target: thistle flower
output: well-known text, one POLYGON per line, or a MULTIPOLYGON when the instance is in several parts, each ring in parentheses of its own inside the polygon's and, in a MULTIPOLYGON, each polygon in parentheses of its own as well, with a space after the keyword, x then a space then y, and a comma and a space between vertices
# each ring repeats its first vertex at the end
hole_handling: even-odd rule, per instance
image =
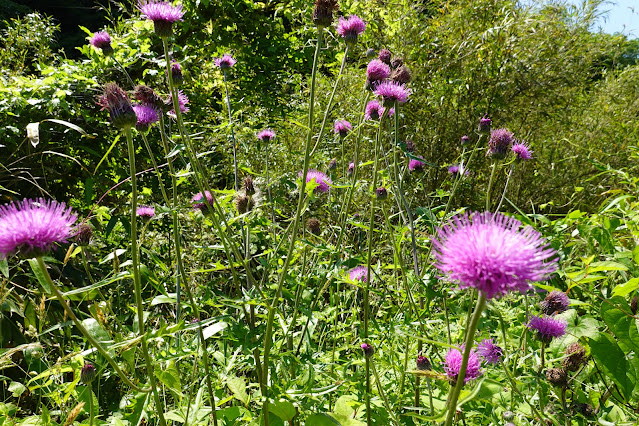
POLYGON ((361 348, 366 358, 370 358, 374 353, 374 349, 373 346, 367 343, 362 343, 361 346, 361 348))
POLYGON ((564 335, 567 324, 565 320, 560 318, 544 317, 532 316, 526 326, 530 329, 536 331, 538 340, 545 343, 549 343, 553 340, 551 339, 560 337, 564 335))
POLYGON ((193 196, 191 200, 192 208, 195 210, 199 210, 205 213, 208 211, 208 206, 214 207, 215 196, 208 191, 205 191, 203 196, 202 192, 199 192, 193 196))
POLYGON ((365 119, 368 120, 372 119, 373 120, 379 120, 383 116, 384 108, 376 99, 372 99, 374 100, 369 101, 366 106, 365 113, 365 119))
POLYGON ((354 281, 367 282, 368 271, 366 266, 360 265, 351 269, 348 274, 351 281, 354 281))
POLYGON ((103 54, 107 56, 111 55, 113 53, 113 49, 111 45, 111 38, 108 32, 104 31, 101 31, 94 33, 90 40, 90 44, 97 48, 102 50, 103 54))
POLYGON ((159 111, 153 106, 146 104, 141 104, 137 105, 134 105, 133 108, 137 118, 136 129, 142 132, 146 132, 151 125, 159 121, 159 111))
POLYGON ((137 117, 132 107, 131 102, 125 91, 120 88, 116 83, 107 83, 104 88, 104 92, 98 99, 98 104, 102 106, 102 110, 108 109, 113 125, 122 129, 134 126, 137 122, 137 117))
POLYGON ((223 71, 225 71, 229 69, 235 65, 237 61, 229 54, 226 54, 221 57, 214 60, 217 66, 223 71))
POLYGON ((365 31, 366 25, 364 21, 356 15, 352 15, 347 18, 340 17, 337 27, 337 33, 344 38, 347 45, 351 46, 357 43, 358 37, 360 35, 365 31))
POLYGON ((327 167, 328 170, 335 170, 337 167, 337 160, 334 158, 330 160, 327 167))
POLYGON ((174 84, 177 87, 181 86, 183 82, 183 77, 182 68, 180 64, 176 61, 172 59, 170 69, 171 73, 171 77, 174 84))
POLYGON ((348 166, 347 174, 350 176, 353 172, 355 167, 355 163, 354 162, 350 162, 348 166))
POLYGON ((343 138, 347 136, 350 131, 352 130, 352 126, 351 123, 345 120, 336 120, 334 124, 334 130, 335 134, 339 134, 339 136, 343 138))
POLYGON ((173 30, 172 26, 174 22, 181 21, 184 14, 181 5, 175 6, 168 2, 160 0, 139 0, 139 8, 142 14, 148 19, 153 21, 155 33, 162 38, 167 38, 172 34, 173 30))
POLYGON ((511 150, 515 154, 518 161, 527 161, 532 159, 532 155, 533 151, 530 149, 529 145, 525 142, 517 141, 512 145, 511 150))
POLYGON ((570 305, 570 301, 567 295, 563 292, 555 290, 547 294, 543 301, 540 302, 540 306, 543 313, 549 316, 557 313, 561 313, 566 311, 570 305))
POLYGON ((461 164, 457 165, 452 165, 448 167, 448 171, 451 175, 456 176, 458 175, 465 176, 469 175, 469 171, 462 165, 464 164, 461 164))
POLYGON ((39 198, 37 199, 27 199, 0 206, 0 258, 5 258, 13 254, 19 253, 24 256, 35 257, 40 256, 49 251, 58 243, 64 243, 73 235, 72 227, 77 219, 76 215, 63 203, 39 198))
MULTIPOLYGON (((463 355, 459 349, 452 348, 448 350, 445 360, 444 369, 452 385, 456 384, 461 368, 463 355)), ((464 379, 464 383, 478 378, 482 373, 481 368, 480 370, 481 364, 479 358, 473 349, 471 349, 468 360, 464 379)))
POLYGON ((438 237, 433 243, 437 262, 435 266, 451 280, 459 282, 461 288, 475 288, 489 299, 500 296, 515 290, 523 291, 529 289, 529 282, 545 280, 556 268, 556 253, 545 241, 538 232, 530 227, 521 228, 523 224, 514 218, 510 218, 500 213, 485 212, 459 215, 455 216, 449 224, 437 230, 438 237))
POLYGON ((136 215, 145 220, 149 220, 153 218, 155 215, 155 208, 152 206, 139 205, 136 210, 136 215))
POLYGON ((263 130, 257 134, 257 138, 266 143, 267 143, 274 139, 276 135, 274 131, 270 129, 265 129, 263 130))
POLYGON ((500 362, 503 355, 503 351, 502 348, 495 344, 492 339, 485 339, 478 345, 477 352, 487 363, 492 364, 497 364, 500 362))
POLYGON ((585 349, 580 343, 576 342, 567 346, 565 352, 567 357, 562 360, 562 367, 567 371, 577 371, 581 366, 585 364, 587 360, 585 349))
POLYGON ((412 78, 412 74, 409 68, 404 65, 402 65, 396 68, 395 68, 390 77, 392 81, 402 84, 406 84, 410 82, 412 78))
POLYGON ((559 368, 551 368, 546 371, 546 377, 549 382, 555 386, 561 387, 565 387, 567 384, 567 377, 566 373, 563 369, 559 368))
POLYGON ((492 122, 492 120, 486 116, 483 116, 479 121, 478 130, 481 132, 489 132, 491 128, 492 122))
MULTIPOLYGON (((190 109, 186 106, 189 102, 188 97, 180 89, 178 92, 178 103, 181 113, 187 113, 190 109)), ((176 118, 175 108, 171 108, 167 114, 172 118, 176 118)), ((173 102, 172 95, 170 95, 166 103, 172 106, 173 102)))
MULTIPOLYGON (((329 191, 329 188, 332 183, 331 179, 324 173, 320 171, 313 169, 309 169, 306 176, 306 183, 311 183, 309 182, 314 181, 317 185, 314 190, 315 193, 325 193, 329 191)), ((302 173, 301 171, 297 177, 302 177, 302 173)))
POLYGON ((469 137, 466 135, 465 135, 461 137, 461 145, 464 146, 468 144, 469 144, 469 137))
POLYGON ((96 370, 93 364, 88 362, 86 362, 82 368, 80 374, 80 378, 83 384, 88 384, 92 382, 95 378, 96 376, 96 370))
POLYGON ((513 133, 504 128, 500 129, 492 130, 488 144, 488 151, 487 156, 498 159, 502 159, 506 156, 512 145, 514 138, 513 133))
POLYGON ((149 87, 145 85, 139 85, 135 87, 133 95, 135 99, 139 100, 140 102, 144 104, 153 106, 159 110, 163 110, 167 109, 167 105, 161 97, 155 93, 155 91, 149 87))
POLYGON ((366 74, 367 74, 366 85, 367 89, 373 90, 379 82, 384 80, 389 77, 391 72, 390 67, 379 59, 374 59, 368 64, 366 74))
POLYGON ((318 27, 327 27, 331 25, 333 21, 333 12, 338 10, 339 6, 336 0, 316 0, 312 18, 314 23, 318 27))
POLYGON ((388 196, 388 193, 386 188, 384 187, 380 187, 376 189, 375 194, 377 200, 382 201, 386 200, 388 196))
MULTIPOLYGON (((425 165, 424 161, 419 160, 420 159, 410 158, 408 166, 410 172, 419 172, 423 171, 425 165)), ((423 157, 419 157, 423 160, 423 157)))
POLYGON ((310 218, 306 223, 307 228, 311 233, 315 235, 319 235, 321 233, 320 222, 317 218, 310 218))
POLYGON ((86 223, 81 223, 76 227, 75 232, 75 244, 79 246, 88 246, 93 236, 93 230, 92 226, 86 223))
POLYGON ((431 363, 428 359, 427 357, 423 356, 421 352, 417 355, 416 362, 416 366, 417 370, 422 371, 427 371, 432 369, 432 367, 431 363))
POLYGON ((387 49, 381 49, 378 55, 378 59, 382 62, 390 66, 391 64, 392 53, 387 49))
POLYGON ((384 102, 384 106, 389 107, 393 106, 396 102, 399 103, 405 103, 408 99, 411 93, 410 89, 407 89, 404 84, 400 84, 393 81, 384 81, 377 85, 374 91, 374 94, 382 97, 384 102))
POLYGON ((414 152, 416 147, 414 142, 412 140, 408 139, 406 141, 406 151, 412 153, 414 152))

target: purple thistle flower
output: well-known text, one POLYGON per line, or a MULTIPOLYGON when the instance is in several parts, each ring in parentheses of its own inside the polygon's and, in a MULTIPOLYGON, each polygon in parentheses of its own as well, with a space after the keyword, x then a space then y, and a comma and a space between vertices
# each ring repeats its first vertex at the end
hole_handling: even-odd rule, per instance
POLYGON ((438 238, 433 241, 437 262, 435 266, 451 280, 459 282, 461 288, 475 288, 489 299, 516 290, 523 291, 529 288, 529 282, 545 280, 556 268, 556 253, 541 236, 539 232, 528 226, 521 229, 522 222, 499 213, 476 213, 455 216, 449 224, 437 230, 438 238))
POLYGON ((495 344, 492 339, 485 339, 478 345, 477 349, 477 353, 488 363, 493 364, 497 364, 500 362, 503 355, 503 351, 502 348, 495 344))
POLYGON ((88 362, 85 362, 85 363, 81 370, 80 378, 82 382, 82 383, 87 384, 92 382, 95 378, 97 374, 96 370, 93 364, 88 362))
POLYGON ((181 5, 175 6, 168 2, 160 0, 139 0, 139 4, 138 6, 142 14, 148 19, 153 21, 155 33, 162 38, 168 38, 172 33, 172 27, 173 23, 182 20, 184 13, 181 5))
POLYGON ((517 141, 511 146, 511 151, 516 154, 516 159, 520 161, 527 161, 532 159, 532 155, 533 151, 529 148, 531 147, 525 142, 517 141))
POLYGON ((5 258, 12 254, 18 253, 28 256, 37 257, 52 249, 56 243, 63 243, 74 234, 72 227, 77 218, 70 207, 56 201, 39 198, 37 199, 27 199, 0 206, 0 258, 5 258))
POLYGON ((384 108, 379 102, 378 100, 374 99, 369 101, 366 107, 365 112, 365 119, 368 120, 372 119, 375 120, 379 120, 383 116, 384 108))
MULTIPOLYGON (((185 113, 191 111, 186 105, 189 101, 188 97, 180 89, 178 92, 178 103, 181 113, 185 113)), ((166 114, 170 117, 176 119, 176 113, 174 107, 166 114)), ((168 101, 169 105, 173 105, 172 95, 169 95, 168 101)))
POLYGON ((463 146, 468 144, 469 142, 469 137, 466 135, 465 135, 461 137, 461 145, 463 146))
POLYGON ((492 120, 486 116, 483 116, 479 121, 478 130, 481 132, 486 132, 490 131, 492 123, 492 120))
POLYGON ((533 316, 526 325, 528 328, 537 332, 537 338, 544 343, 550 343, 553 338, 564 336, 567 324, 565 320, 561 318, 543 317, 533 316))
POLYGON ((114 125, 119 128, 125 128, 134 126, 137 122, 137 117, 132 107, 131 102, 126 92, 115 83, 107 83, 105 86, 103 95, 99 96, 98 100, 98 104, 102 106, 102 110, 106 109, 109 111, 110 117, 114 125))
POLYGON ((410 89, 406 89, 404 84, 397 83, 393 81, 384 81, 377 85, 374 91, 374 94, 383 97, 384 105, 388 107, 394 106, 395 102, 401 103, 405 103, 408 99, 411 93, 410 89))
POLYGON ((355 163, 353 162, 349 162, 348 168, 347 172, 349 176, 352 175, 353 172, 355 167, 355 163))
POLYGON ((362 343, 361 346, 360 346, 363 351, 365 357, 367 358, 371 357, 374 353, 374 349, 373 346, 367 343, 362 343))
MULTIPOLYGON (((444 368, 451 384, 456 384, 461 368, 463 355, 460 350, 451 348, 448 351, 445 359, 444 368)), ((468 360, 464 379, 464 383, 478 378, 482 374, 480 360, 475 351, 471 349, 468 360)))
POLYGON ((448 171, 451 175, 455 176, 460 175, 465 176, 469 175, 469 171, 462 165, 464 164, 461 164, 457 165, 452 165, 448 167, 448 171))
POLYGON ((561 313, 566 311, 570 305, 570 301, 567 295, 563 292, 555 290, 547 294, 543 301, 540 302, 540 306, 543 313, 547 315, 552 315, 556 313, 561 313))
POLYGON ((368 64, 366 73, 367 73, 366 87, 370 89, 374 89, 379 82, 387 79, 390 75, 391 71, 389 65, 386 64, 378 59, 374 59, 368 64))
POLYGON ((366 25, 364 21, 356 15, 352 15, 347 18, 340 17, 337 27, 337 33, 344 38, 346 43, 349 45, 353 45, 358 41, 358 36, 362 34, 366 30, 366 25))
MULTIPOLYGON (((422 171, 425 165, 425 163, 424 162, 414 158, 410 158, 409 162, 408 167, 411 172, 418 172, 422 171)), ((424 158, 420 156, 420 158, 422 158, 423 159, 424 158)))
POLYGON ((133 108, 137 118, 136 128, 140 131, 146 131, 153 124, 159 121, 159 111, 154 107, 150 105, 144 104, 140 104, 138 105, 134 105, 133 108))
POLYGON ((226 54, 219 58, 215 58, 215 64, 223 71, 225 71, 229 69, 235 65, 237 61, 229 54, 226 54))
POLYGON ((97 48, 102 50, 105 55, 110 55, 113 51, 111 44, 111 38, 108 32, 104 31, 94 33, 90 40, 90 44, 97 48))
POLYGON ((268 143, 269 142, 274 139, 276 135, 274 131, 270 129, 266 129, 264 130, 263 130, 257 134, 257 138, 264 142, 268 143))
POLYGON ((352 126, 351 123, 345 120, 336 120, 334 124, 334 130, 335 134, 339 134, 342 138, 347 136, 348 133, 352 130, 352 126))
POLYGON ((492 130, 488 144, 488 151, 487 155, 494 158, 498 159, 502 159, 506 156, 512 145, 514 138, 513 133, 504 128, 492 130))
POLYGON ((378 57, 380 61, 388 65, 391 65, 391 61, 392 53, 387 49, 381 49, 379 52, 378 57))
POLYGON ((203 196, 202 192, 199 192, 192 197, 191 202, 192 206, 194 210, 199 210, 205 213, 208 211, 208 206, 213 207, 215 198, 213 194, 209 191, 205 191, 204 196, 203 196))
MULTIPOLYGON (((320 193, 325 193, 329 191, 329 188, 332 183, 331 179, 324 173, 315 169, 309 169, 306 176, 306 183, 311 183, 309 182, 314 181, 317 185, 314 190, 315 193, 322 192, 320 193)), ((302 172, 299 172, 298 177, 302 178, 302 172)))
POLYGON ((152 219, 155 215, 155 207, 151 206, 147 206, 141 205, 137 207, 136 211, 136 215, 142 218, 143 219, 148 220, 152 219))
POLYGON ((367 282, 367 276, 368 274, 367 267, 362 265, 359 265, 350 270, 348 274, 351 281, 354 281, 367 282))

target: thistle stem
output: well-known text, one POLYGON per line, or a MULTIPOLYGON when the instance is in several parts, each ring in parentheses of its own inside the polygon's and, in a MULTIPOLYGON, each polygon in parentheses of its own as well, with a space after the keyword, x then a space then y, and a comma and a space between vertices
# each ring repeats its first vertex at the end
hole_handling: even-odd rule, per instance
POLYGON ((233 146, 234 173, 234 188, 236 192, 239 190, 238 172, 237 155, 237 149, 235 137, 234 132, 232 116, 228 86, 227 77, 227 72, 225 69, 223 73, 224 78, 226 98, 226 103, 228 112, 229 120, 229 126, 231 134, 231 139, 233 146))
POLYGON ((513 172, 515 163, 513 163, 510 168, 502 194, 500 201, 495 211, 495 212, 499 212, 505 198, 505 197, 509 183, 511 177, 513 172))
POLYGON ((497 161, 493 161, 490 178, 489 179, 486 196, 486 202, 485 211, 490 211, 491 191, 497 165, 497 161))

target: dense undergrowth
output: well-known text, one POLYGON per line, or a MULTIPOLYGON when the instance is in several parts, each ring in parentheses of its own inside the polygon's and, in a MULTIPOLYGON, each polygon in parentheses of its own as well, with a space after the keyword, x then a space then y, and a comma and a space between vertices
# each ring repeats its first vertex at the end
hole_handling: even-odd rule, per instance
MULTIPOLYGON (((341 2, 340 15, 359 14, 366 22, 366 30, 348 44, 321 12, 335 2, 200 2, 184 1, 184 22, 176 21, 168 35, 128 4, 129 17, 112 22, 110 44, 96 49, 96 29, 85 29, 95 44, 82 47, 86 59, 73 62, 46 51, 46 32, 41 30, 32 62, 18 48, 0 53, 5 72, 0 78, 1 149, 0 188, 5 208, 0 215, 0 380, 0 424, 138 424, 405 425, 441 422, 464 424, 632 424, 637 419, 639 329, 636 321, 639 280, 639 210, 636 172, 638 125, 636 44, 621 37, 589 32, 596 9, 574 9, 556 4, 535 10, 498 0, 422 3, 341 2), (472 239, 454 255, 493 275, 466 282, 441 265, 446 223, 473 211, 506 212, 525 225, 504 231, 497 213, 487 223, 494 246, 472 239), (41 224, 7 225, 13 210, 8 201, 39 196, 68 202, 79 218, 52 251, 28 250, 38 238, 27 233, 41 224), (139 84, 154 88, 164 101, 153 105, 163 118, 144 129, 128 105, 134 99, 152 103, 139 84), (399 101, 378 90, 371 67, 407 85, 391 90, 399 101), (511 291, 527 272, 536 278, 527 292, 486 293, 499 280, 511 291), (521 235, 547 240, 556 258, 542 259, 541 247, 523 244, 521 235), (524 261, 547 272, 534 274, 513 255, 534 254, 524 261), (373 97, 387 103, 383 113, 366 106, 373 97), (462 362, 469 381, 455 390, 462 362), (348 120, 353 128, 333 131, 335 120, 348 120), (533 158, 509 149, 522 141, 533 158), (539 331, 535 317, 556 322, 539 331), (179 80, 189 103, 178 103, 179 80), (507 135, 507 147, 499 146, 499 135, 507 135), (398 59, 411 71, 408 80, 398 59), (181 63, 180 73, 167 57, 181 63)), ((50 28, 45 19, 33 15, 27 21, 50 28)), ((22 211, 43 207, 27 202, 22 211)))

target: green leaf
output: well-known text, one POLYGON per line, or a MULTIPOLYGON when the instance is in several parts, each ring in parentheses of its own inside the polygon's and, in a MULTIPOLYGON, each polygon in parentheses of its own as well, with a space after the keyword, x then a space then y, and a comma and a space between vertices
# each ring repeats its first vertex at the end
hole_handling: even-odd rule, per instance
POLYGON ((44 289, 45 293, 50 294, 51 290, 49 286, 48 281, 42 270, 41 270, 37 260, 35 259, 29 259, 28 261, 32 270, 38 281, 44 289))
POLYGON ((588 269, 588 273, 591 273, 603 271, 626 271, 629 269, 625 265, 617 262, 611 261, 604 261, 600 262, 594 262, 589 265, 588 269))
POLYGON ((225 329, 227 327, 227 323, 226 323, 222 321, 217 323, 216 323, 204 328, 203 332, 205 340, 225 329))
POLYGON ((633 351, 639 354, 639 333, 629 305, 624 298, 617 296, 602 302, 601 315, 604 321, 618 340, 620 348, 626 352, 633 351))
POLYGON ((342 426, 341 423, 329 415, 325 413, 318 413, 312 415, 308 417, 305 423, 306 426, 342 426))
POLYGON ((613 290, 612 293, 613 296, 619 296, 624 297, 633 291, 637 290, 639 287, 639 278, 633 278, 625 283, 617 285, 613 290))
POLYGON ((242 402, 245 405, 247 405, 249 401, 249 397, 246 391, 246 383, 242 378, 234 376, 226 378, 226 383, 229 388, 233 394, 235 398, 242 402))
POLYGON ((12 393, 12 396, 16 398, 22 395, 27 389, 22 383, 16 382, 15 381, 10 383, 8 390, 12 393))
POLYGON ((7 278, 9 278, 9 270, 7 258, 0 258, 0 272, 7 278))
POLYGON ((163 370, 156 369, 155 372, 156 377, 166 386, 173 391, 182 396, 182 387, 178 370, 173 361, 168 367, 163 370))
POLYGON ((273 401, 268 405, 269 411, 277 416, 284 421, 291 422, 296 415, 297 411, 295 407, 291 402, 284 400, 277 401, 273 401))
POLYGON ((595 337, 590 339, 589 342, 592 357, 597 364, 601 366, 607 375, 615 382, 622 392, 625 398, 629 397, 635 384, 629 383, 627 373, 629 368, 628 363, 623 352, 612 337, 605 333, 600 333, 595 337))

